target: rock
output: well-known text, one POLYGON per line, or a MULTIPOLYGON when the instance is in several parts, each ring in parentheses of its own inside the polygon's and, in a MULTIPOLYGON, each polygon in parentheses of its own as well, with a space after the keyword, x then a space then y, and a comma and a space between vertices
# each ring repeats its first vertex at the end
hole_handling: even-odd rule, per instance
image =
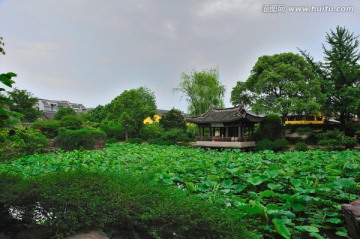
POLYGON ((344 213, 345 220, 348 226, 348 236, 352 239, 360 239, 360 198, 350 204, 343 204, 342 207, 343 215, 344 213))

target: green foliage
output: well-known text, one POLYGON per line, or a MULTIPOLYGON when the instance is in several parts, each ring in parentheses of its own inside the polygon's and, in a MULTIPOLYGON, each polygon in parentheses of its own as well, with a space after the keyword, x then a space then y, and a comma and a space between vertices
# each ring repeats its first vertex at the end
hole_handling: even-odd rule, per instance
POLYGON ((225 91, 225 87, 219 80, 219 74, 217 69, 212 69, 208 70, 204 70, 200 72, 194 71, 190 73, 182 73, 182 79, 179 85, 175 90, 182 92, 185 96, 189 104, 188 109, 188 114, 194 116, 199 115, 207 112, 210 106, 220 107, 220 108, 224 107, 223 99, 225 91))
POLYGON ((186 122, 183 115, 182 115, 181 111, 173 108, 169 111, 165 113, 164 114, 161 118, 159 122, 162 127, 166 130, 172 129, 174 128, 181 129, 185 130, 186 126, 186 122))
POLYGON ((77 130, 61 130, 59 133, 58 137, 56 139, 55 144, 59 147, 64 150, 69 151, 76 149, 93 149, 96 144, 100 141, 105 141, 106 135, 106 133, 100 130, 79 129, 77 130))
POLYGON ((355 147, 358 144, 357 139, 347 136, 342 132, 338 130, 330 130, 320 134, 319 137, 320 140, 318 142, 319 145, 324 145, 327 149, 332 150, 347 149, 355 147))
POLYGON ((288 149, 289 142, 285 139, 278 139, 273 142, 273 146, 272 150, 275 152, 283 151, 288 149))
POLYGON ((308 145, 306 143, 302 142, 299 142, 295 144, 295 150, 297 151, 301 151, 305 152, 303 151, 308 151, 309 149, 308 145))
POLYGON ((190 141, 196 141, 196 139, 198 135, 198 126, 195 124, 189 124, 188 126, 187 124, 186 132, 190 141))
POLYGON ((144 139, 138 138, 129 138, 128 141, 128 143, 137 144, 142 144, 143 140, 144 139))
POLYGON ((56 120, 50 120, 42 121, 38 120, 40 121, 36 121, 31 127, 38 130, 43 134, 49 139, 51 139, 55 138, 58 134, 58 130, 60 127, 60 122, 56 120))
POLYGON ((265 116, 263 120, 260 124, 259 133, 262 139, 266 139, 275 140, 279 138, 281 138, 283 129, 282 125, 282 121, 281 117, 275 114, 269 114, 265 116))
POLYGON ((248 232, 244 227, 244 220, 240 220, 234 212, 226 209, 222 210, 193 196, 187 196, 180 190, 159 184, 152 181, 152 175, 147 175, 123 173, 118 174, 94 172, 83 170, 79 170, 71 172, 61 172, 51 173, 33 178, 21 179, 8 174, 0 174, 1 181, 12 182, 3 185, 5 190, 0 191, 0 197, 14 208, 21 209, 24 222, 31 226, 37 224, 32 214, 35 207, 38 214, 43 215, 42 225, 49 228, 52 237, 62 237, 67 236, 77 231, 92 228, 96 228, 113 233, 118 228, 140 238, 187 238, 254 238, 253 234, 248 232))
POLYGON ((149 144, 158 145, 175 145, 175 142, 173 140, 164 138, 157 138, 155 139, 149 139, 148 142, 149 144))
POLYGON ((273 113, 277 113, 283 115, 287 115, 291 113, 304 114, 309 114, 318 113, 322 108, 325 98, 321 91, 321 85, 316 75, 312 72, 311 67, 304 58, 296 54, 290 53, 283 53, 270 56, 264 56, 260 57, 251 72, 250 76, 245 83, 240 82, 233 89, 231 96, 231 101, 233 105, 237 105, 242 101, 251 107, 254 112, 273 113))
POLYGON ((265 140, 260 140, 256 142, 256 145, 254 149, 256 151, 268 150, 272 150, 273 148, 273 143, 272 141, 268 139, 263 139, 265 140))
POLYGON ((142 138, 146 140, 150 139, 159 138, 163 135, 164 131, 163 127, 157 122, 153 122, 152 124, 147 124, 143 126, 139 133, 141 137, 142 138))
POLYGON ((31 94, 33 93, 26 91, 28 90, 22 90, 15 88, 12 90, 14 91, 8 92, 10 99, 14 103, 10 104, 10 110, 17 112, 23 115, 21 118, 23 122, 34 122, 41 116, 41 112, 36 106, 38 99, 31 94))
POLYGON ((359 97, 360 91, 360 79, 359 75, 360 67, 359 63, 360 57, 358 36, 351 33, 344 27, 337 26, 335 30, 330 30, 330 32, 326 34, 326 45, 323 43, 324 57, 324 62, 315 62, 313 58, 305 51, 300 51, 302 54, 312 66, 312 70, 322 81, 322 92, 327 95, 326 107, 324 108, 326 115, 338 115, 343 130, 345 127, 346 121, 350 120, 355 114, 359 115, 360 109, 360 101, 359 97))
POLYGON ((145 87, 141 87, 136 89, 127 90, 123 92, 118 96, 107 106, 108 110, 107 119, 118 123, 122 125, 125 130, 126 136, 128 132, 138 134, 143 125, 143 121, 146 117, 150 116, 152 117, 156 112, 156 105, 154 93, 145 87))
POLYGON ((38 131, 30 128, 22 127, 17 127, 12 129, 6 128, 2 128, 0 132, 0 153, 1 159, 11 159, 23 156, 23 155, 30 154, 38 153, 49 146, 49 142, 45 135, 42 134, 38 131))
POLYGON ((109 138, 113 138, 117 140, 117 141, 124 140, 125 138, 125 128, 120 124, 113 121, 105 120, 104 120, 101 122, 100 129, 106 133, 108 139, 109 138))
POLYGON ((98 105, 98 106, 90 110, 84 115, 85 119, 90 121, 93 122, 100 123, 106 118, 107 114, 107 110, 106 106, 98 105))
POLYGON ((68 116, 76 116, 76 111, 75 113, 74 109, 66 107, 60 107, 56 113, 55 112, 54 119, 57 120, 62 120, 63 117, 68 116))
MULTIPOLYGON (((6 90, 0 86, 0 127, 6 127, 10 125, 18 123, 18 121, 14 120, 14 117, 19 118, 23 116, 19 113, 9 110, 9 107, 12 103, 12 101, 2 93, 6 90)), ((0 74, 0 83, 1 83, 6 86, 11 88, 14 83, 15 83, 12 79, 13 77, 17 77, 15 73, 10 72, 5 74, 0 74)))
POLYGON ((179 141, 183 141, 188 142, 189 140, 188 136, 187 135, 184 131, 183 129, 174 129, 176 128, 165 131, 165 132, 162 137, 162 139, 168 140, 172 140, 175 143, 179 141))
POLYGON ((272 141, 268 139, 264 139, 264 140, 257 141, 254 149, 255 151, 272 150, 275 152, 278 152, 286 150, 288 147, 289 142, 285 139, 277 139, 274 141, 272 141))
MULTIPOLYGON (((109 175, 113 173, 118 174, 125 171, 140 175, 147 173, 152 173, 151 180, 175 187, 183 188, 184 193, 193 194, 215 205, 221 205, 238 216, 242 220, 251 219, 250 229, 268 238, 277 238, 276 233, 284 234, 288 230, 291 234, 291 238, 306 238, 317 229, 320 236, 327 237, 346 231, 345 223, 339 205, 350 202, 358 198, 360 190, 359 180, 360 151, 329 151, 313 150, 305 152, 295 152, 275 153, 271 151, 264 151, 256 153, 241 152, 237 150, 213 151, 206 152, 202 149, 174 146, 165 146, 121 143, 108 145, 104 151, 76 151, 27 156, 7 164, 0 164, 0 172, 6 172, 19 174, 26 178, 35 177, 52 172, 69 172, 83 168, 93 172, 103 172, 109 175)), ((133 194, 145 200, 153 195, 147 191, 135 190, 133 194)), ((158 205, 149 201, 142 201, 144 206, 158 205)), ((144 217, 144 221, 148 214, 143 210, 138 210, 144 217)), ((59 185, 69 198, 67 188, 59 185)), ((123 186, 127 184, 114 182, 114 184, 123 186)), ((18 194, 20 198, 25 198, 26 194, 18 194)), ((9 191, 0 189, 0 194, 9 191)), ((135 188, 133 184, 128 184, 129 188, 135 188)), ((183 238, 194 238, 189 235, 183 238)), ((158 210, 164 210, 161 205, 158 210)), ((119 216, 117 221, 122 221, 119 216)))
POLYGON ((60 126, 65 128, 68 129, 74 130, 79 129, 81 128, 83 123, 81 119, 79 117, 72 115, 65 115, 60 121, 60 126))

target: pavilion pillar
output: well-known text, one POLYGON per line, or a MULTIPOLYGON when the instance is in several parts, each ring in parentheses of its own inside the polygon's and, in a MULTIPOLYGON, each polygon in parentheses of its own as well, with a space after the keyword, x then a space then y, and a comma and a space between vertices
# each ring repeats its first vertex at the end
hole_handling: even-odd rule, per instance
POLYGON ((238 126, 238 142, 241 142, 242 129, 241 126, 238 126))
POLYGON ((229 137, 229 129, 227 125, 225 129, 226 130, 225 135, 225 137, 229 137))

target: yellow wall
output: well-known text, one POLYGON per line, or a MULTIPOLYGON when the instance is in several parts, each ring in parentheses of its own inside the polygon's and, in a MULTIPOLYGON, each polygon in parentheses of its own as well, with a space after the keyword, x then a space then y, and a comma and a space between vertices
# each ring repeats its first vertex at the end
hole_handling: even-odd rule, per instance
POLYGON ((148 117, 142 122, 145 124, 152 124, 154 122, 159 122, 159 121, 161 118, 161 116, 160 116, 156 114, 155 114, 153 118, 149 117, 148 117))

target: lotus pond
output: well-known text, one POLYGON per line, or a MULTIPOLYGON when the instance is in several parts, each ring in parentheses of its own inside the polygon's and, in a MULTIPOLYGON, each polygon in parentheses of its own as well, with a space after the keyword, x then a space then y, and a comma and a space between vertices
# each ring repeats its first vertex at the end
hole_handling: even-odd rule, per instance
POLYGON ((350 202, 358 198, 360 194, 360 152, 356 151, 329 152, 320 150, 304 152, 295 152, 275 153, 271 151, 266 151, 255 153, 247 153, 236 150, 214 151, 205 151, 201 149, 176 146, 164 146, 129 144, 109 144, 103 151, 79 151, 65 152, 59 151, 52 153, 26 156, 17 160, 5 163, 0 163, 0 172, 9 172, 27 177, 33 177, 55 171, 68 171, 80 168, 86 168, 91 171, 114 172, 130 171, 134 173, 151 173, 156 181, 182 189, 220 206, 233 208, 239 212, 240 216, 254 219, 253 224, 247 226, 252 230, 257 232, 267 238, 302 238, 306 237, 315 238, 345 238, 347 234, 346 225, 341 213, 341 204, 350 202))

